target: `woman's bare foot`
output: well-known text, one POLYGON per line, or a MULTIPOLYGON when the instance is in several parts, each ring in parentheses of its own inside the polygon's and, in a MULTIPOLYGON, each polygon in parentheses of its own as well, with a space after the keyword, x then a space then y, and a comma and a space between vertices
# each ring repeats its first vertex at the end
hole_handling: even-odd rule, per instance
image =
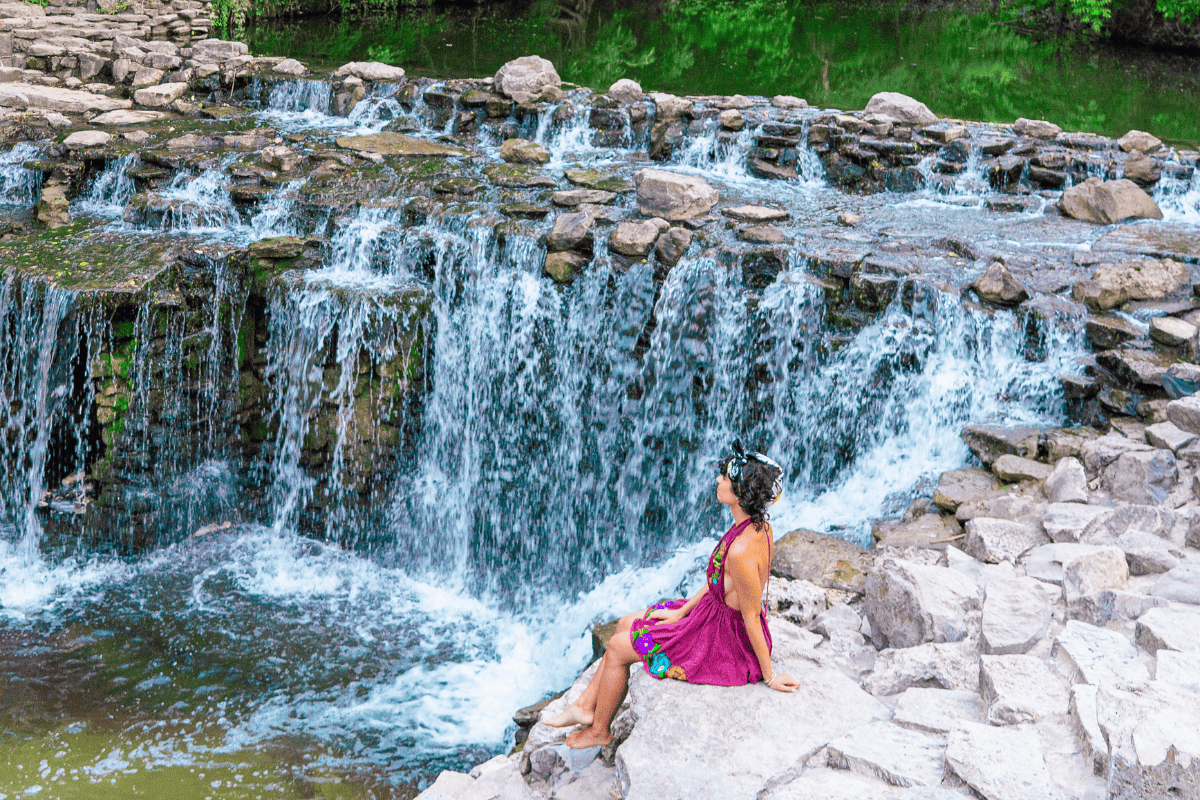
POLYGON ((573 704, 567 707, 564 711, 552 719, 546 721, 546 724, 552 727, 565 727, 575 725, 591 726, 593 719, 593 715, 583 711, 573 704))
POLYGON ((573 749, 583 749, 591 747, 602 747, 610 744, 613 740, 612 734, 606 730, 600 731, 592 727, 587 727, 569 734, 566 739, 566 744, 573 749))

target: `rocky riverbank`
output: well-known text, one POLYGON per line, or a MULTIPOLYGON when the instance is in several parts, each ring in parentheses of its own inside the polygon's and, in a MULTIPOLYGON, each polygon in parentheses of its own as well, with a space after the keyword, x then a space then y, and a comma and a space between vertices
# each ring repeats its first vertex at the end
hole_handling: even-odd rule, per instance
MULTIPOLYGON (((444 775, 424 797, 648 797, 1197 797, 1198 543, 1192 521, 1200 504, 1200 425, 1196 279, 1200 234, 1186 221, 1159 222, 1195 183, 1196 157, 1136 130, 1116 141, 1029 119, 1002 124, 940 119, 916 99, 884 93, 854 113, 812 109, 799 97, 672 97, 621 80, 604 93, 563 85, 549 61, 520 58, 486 80, 412 81, 397 67, 356 62, 319 76, 295 60, 252 58, 243 44, 209 39, 155 45, 151 38, 196 21, 129 20, 142 44, 102 35, 103 24, 78 11, 81 44, 56 41, 31 7, 2 5, 3 27, 21 43, 17 63, 0 71, 0 135, 35 150, 14 165, 33 208, 3 222, 0 267, 34 299, 69 294, 78 308, 95 312, 79 331, 78 440, 95 442, 49 464, 65 481, 45 502, 73 505, 68 534, 85 528, 98 544, 149 548, 169 526, 135 503, 140 479, 188 461, 184 453, 222 451, 252 462, 273 441, 322 478, 309 514, 318 520, 337 503, 370 507, 389 460, 414 433, 404 412, 428 392, 424 344, 435 331, 428 286, 416 281, 386 295, 348 357, 329 333, 296 363, 267 358, 268 331, 298 330, 286 299, 343 250, 332 239, 362 218, 437 254, 442 233, 469 231, 482 252, 533 251, 539 276, 563 290, 592 273, 619 275, 652 264, 647 307, 683 259, 709 259, 739 277, 739 296, 756 305, 775 282, 797 280, 820 297, 818 354, 832 353, 893 309, 917 325, 942 303, 1014 320, 1025 336, 1024 356, 1037 361, 1057 323, 1080 330, 1092 352, 1060 377, 1070 428, 968 425, 962 436, 982 466, 949 472, 899 519, 879 522, 871 550, 805 530, 780 539, 773 591, 776 662, 802 680, 797 695, 654 682, 636 669, 614 744, 595 760, 563 750, 562 733, 534 723, 520 753, 482 764, 474 776, 444 775), (917 206, 895 210, 909 196, 944 212, 968 202, 981 216, 967 234, 945 232, 917 206), (841 190, 836 202, 797 210, 771 193, 810 183, 841 190), (270 392, 309 404, 292 410, 305 423, 289 434, 264 413, 270 392), (569 134, 603 163, 569 164, 547 144, 546 130, 569 134), (287 232, 270 226, 284 197, 294 210, 287 232), (290 375, 315 381, 283 390, 290 375)), ((188 527, 221 523, 229 508, 190 506, 188 527)), ((650 311, 628 335, 633 351, 656 327, 650 311)), ((907 368, 901 358, 876 377, 883 384, 907 368)))

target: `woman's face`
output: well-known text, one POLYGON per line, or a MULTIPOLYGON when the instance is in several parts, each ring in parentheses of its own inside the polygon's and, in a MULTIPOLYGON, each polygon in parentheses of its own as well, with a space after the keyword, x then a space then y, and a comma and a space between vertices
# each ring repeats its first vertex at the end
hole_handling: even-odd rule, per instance
POLYGON ((731 480, 727 475, 719 475, 717 479, 717 497, 718 501, 731 507, 738 505, 738 500, 732 489, 731 480))

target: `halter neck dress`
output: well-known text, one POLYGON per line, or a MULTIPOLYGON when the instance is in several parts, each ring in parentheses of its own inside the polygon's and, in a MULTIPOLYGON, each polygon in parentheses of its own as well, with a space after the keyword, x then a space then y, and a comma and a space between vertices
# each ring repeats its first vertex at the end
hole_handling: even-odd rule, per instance
MULTIPOLYGON (((706 573, 707 591, 688 615, 676 622, 669 624, 647 618, 636 620, 630 630, 631 640, 648 673, 655 678, 671 678, 695 684, 734 686, 760 682, 763 676, 740 611, 725 603, 725 557, 733 541, 749 526, 749 519, 729 529, 712 551, 706 573)), ((674 599, 647 608, 647 614, 656 609, 678 609, 686 603, 687 599, 674 599)), ((769 652, 773 646, 764 610, 760 609, 759 619, 769 652)))

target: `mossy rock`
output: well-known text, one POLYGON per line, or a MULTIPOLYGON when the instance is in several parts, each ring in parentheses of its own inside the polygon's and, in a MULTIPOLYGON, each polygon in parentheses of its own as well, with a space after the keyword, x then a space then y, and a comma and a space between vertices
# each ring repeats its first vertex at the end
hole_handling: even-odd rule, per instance
POLYGON ((396 132, 384 132, 362 136, 337 137, 336 142, 339 147, 360 152, 375 153, 387 156, 422 157, 466 156, 468 152, 460 148, 396 132))
POLYGON ((103 229, 88 221, 79 221, 44 232, 0 241, 0 264, 21 274, 45 281, 61 288, 85 292, 112 293, 126 298, 150 289, 169 288, 170 276, 176 260, 175 244, 103 229))
POLYGON ((598 169, 588 170, 569 170, 565 173, 567 180, 574 184, 585 188, 616 193, 631 191, 635 188, 631 180, 623 176, 609 171, 598 169))
POLYGON ((507 164, 493 164, 484 169, 485 174, 491 182, 498 186, 509 188, 515 188, 556 187, 557 183, 554 178, 538 169, 527 165, 507 164))

